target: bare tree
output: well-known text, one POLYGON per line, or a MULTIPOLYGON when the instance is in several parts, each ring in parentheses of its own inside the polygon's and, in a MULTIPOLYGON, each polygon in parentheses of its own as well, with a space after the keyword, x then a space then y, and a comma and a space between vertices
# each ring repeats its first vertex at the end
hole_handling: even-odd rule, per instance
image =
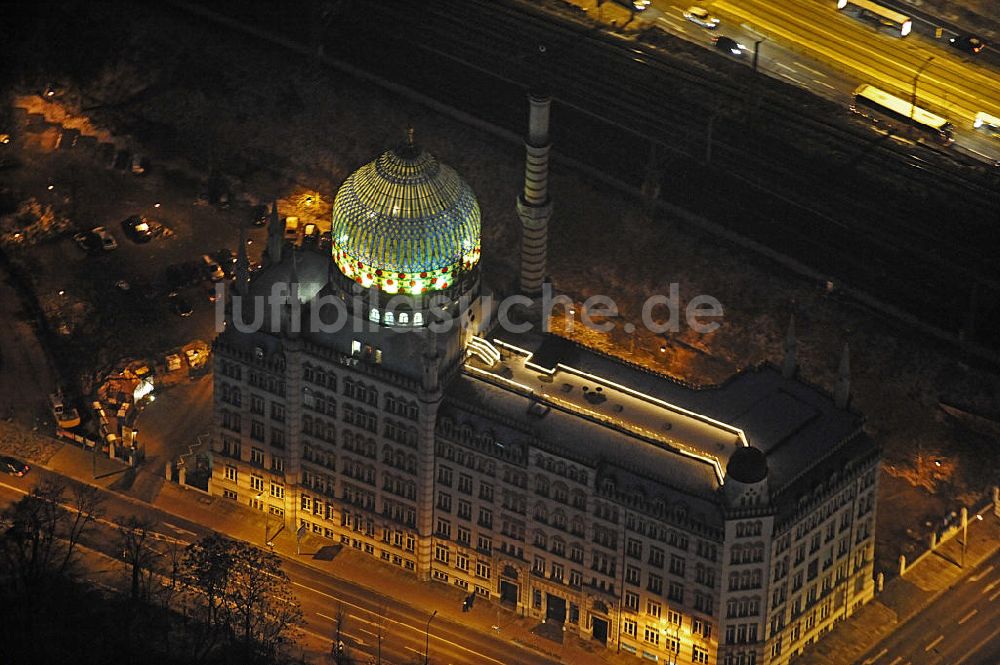
POLYGON ((198 592, 195 605, 201 609, 200 621, 196 625, 204 626, 204 630, 195 633, 193 646, 195 659, 200 661, 212 651, 221 635, 228 630, 229 619, 225 604, 226 594, 230 581, 233 558, 229 540, 218 534, 213 534, 187 546, 184 562, 184 578, 191 588, 198 592))
POLYGON ((20 591, 36 589, 50 581, 56 571, 63 545, 59 538, 61 522, 66 518, 60 503, 64 486, 57 482, 45 481, 26 496, 5 510, 0 518, 4 531, 0 547, 0 555, 4 564, 0 569, 5 572, 6 581, 16 590, 20 591))
POLYGON ((104 513, 103 505, 106 498, 101 491, 89 485, 77 484, 73 487, 70 511, 63 536, 66 543, 65 553, 59 569, 60 573, 64 573, 71 562, 76 546, 83 535, 93 527, 95 521, 101 518, 104 513))
POLYGON ((121 549, 123 560, 130 578, 130 597, 132 601, 147 600, 149 592, 149 584, 152 577, 154 564, 158 554, 150 545, 150 534, 156 522, 146 518, 131 516, 123 519, 115 519, 118 531, 118 545, 121 549))

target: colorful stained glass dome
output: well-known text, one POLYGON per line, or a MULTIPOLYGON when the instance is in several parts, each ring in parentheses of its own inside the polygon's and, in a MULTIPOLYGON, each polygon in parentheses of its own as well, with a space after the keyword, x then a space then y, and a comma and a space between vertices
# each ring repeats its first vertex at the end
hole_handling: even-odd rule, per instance
POLYGON ((411 134, 410 140, 396 149, 387 151, 349 176, 339 190, 334 200, 332 227, 333 258, 342 274, 367 287, 373 285, 389 293, 420 293, 448 288, 459 274, 475 267, 480 257, 480 207, 471 189, 456 172, 413 143, 411 134))

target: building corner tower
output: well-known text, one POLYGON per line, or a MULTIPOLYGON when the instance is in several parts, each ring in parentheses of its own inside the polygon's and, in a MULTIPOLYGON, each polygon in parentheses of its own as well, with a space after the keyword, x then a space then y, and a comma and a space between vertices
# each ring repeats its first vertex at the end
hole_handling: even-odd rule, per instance
POLYGON ((526 155, 525 182, 523 192, 518 196, 517 208, 522 227, 520 259, 520 293, 532 298, 540 297, 546 273, 548 223, 552 212, 552 206, 548 193, 548 171, 550 147, 549 124, 551 96, 537 87, 529 90, 529 130, 525 141, 526 155))

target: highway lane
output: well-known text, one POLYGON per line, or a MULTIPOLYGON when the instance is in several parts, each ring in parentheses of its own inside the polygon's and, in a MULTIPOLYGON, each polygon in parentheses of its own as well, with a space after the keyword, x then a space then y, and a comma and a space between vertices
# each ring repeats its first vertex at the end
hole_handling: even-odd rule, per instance
MULTIPOLYGON (((381 596, 348 580, 336 578, 326 572, 279 553, 301 604, 306 621, 305 631, 314 639, 332 639, 338 605, 345 609, 345 642, 355 654, 372 654, 375 646, 375 624, 382 619, 386 626, 386 637, 383 644, 383 659, 390 665, 400 665, 414 661, 415 654, 423 655, 426 622, 434 608, 415 607, 402 599, 381 596)), ((550 665, 557 662, 536 652, 461 625, 438 615, 431 624, 430 639, 432 662, 477 665, 503 665, 512 661, 529 665, 550 665)), ((99 520, 98 527, 83 543, 114 558, 114 519, 135 515, 155 520, 154 539, 163 549, 170 543, 184 545, 212 532, 211 525, 201 525, 111 492, 106 492, 105 515, 99 520)), ((44 479, 59 479, 71 485, 77 481, 34 467, 25 478, 0 477, 0 507, 5 507, 23 496, 44 479)))
POLYGON ((963 663, 982 665, 997 663, 993 656, 1000 647, 1000 551, 982 563, 953 588, 947 591, 911 620, 899 627, 884 640, 869 651, 862 660, 863 665, 956 665, 963 663))
POLYGON ((1000 158, 1000 147, 971 128, 975 114, 981 110, 1000 115, 1000 77, 994 71, 940 42, 918 35, 900 38, 875 30, 870 24, 835 9, 835 4, 813 0, 783 0, 781 4, 765 0, 719 0, 707 4, 726 22, 751 24, 754 29, 794 50, 826 63, 857 78, 858 82, 868 82, 909 100, 917 77, 917 104, 950 119, 959 131, 960 142, 978 151, 985 151, 993 158, 1000 158))

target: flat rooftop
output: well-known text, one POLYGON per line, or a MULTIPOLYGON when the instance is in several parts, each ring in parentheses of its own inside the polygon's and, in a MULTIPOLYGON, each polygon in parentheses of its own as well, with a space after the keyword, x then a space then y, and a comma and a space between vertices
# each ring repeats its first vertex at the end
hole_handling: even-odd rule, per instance
POLYGON ((519 377, 532 390, 548 389, 540 395, 560 399, 576 408, 622 420, 635 432, 656 432, 655 440, 681 452, 714 459, 723 471, 736 445, 752 445, 764 451, 768 464, 770 489, 773 494, 799 478, 845 442, 862 434, 863 416, 849 409, 838 409, 829 393, 797 378, 785 378, 777 368, 767 364, 744 369, 720 384, 700 386, 682 382, 551 334, 503 332, 497 329, 491 345, 505 351, 506 371, 501 364, 486 372, 511 372, 510 378, 519 377), (590 393, 600 386, 608 401, 595 405, 583 395, 584 384, 590 393), (545 383, 539 376, 550 375, 553 382, 545 383), (573 387, 567 394, 561 392, 568 382, 573 387), (614 410, 615 403, 623 406, 621 413, 614 410), (666 422, 672 422, 671 430, 663 429, 666 422))
POLYGON ((708 416, 674 404, 654 395, 617 382, 614 376, 599 375, 561 363, 548 367, 534 363, 532 352, 500 339, 493 339, 487 348, 478 340, 473 346, 482 346, 480 353, 470 356, 465 368, 469 374, 528 396, 539 403, 581 416, 601 425, 641 437, 647 445, 708 465, 714 474, 718 485, 723 481, 726 462, 736 448, 747 444, 742 431, 708 416))

